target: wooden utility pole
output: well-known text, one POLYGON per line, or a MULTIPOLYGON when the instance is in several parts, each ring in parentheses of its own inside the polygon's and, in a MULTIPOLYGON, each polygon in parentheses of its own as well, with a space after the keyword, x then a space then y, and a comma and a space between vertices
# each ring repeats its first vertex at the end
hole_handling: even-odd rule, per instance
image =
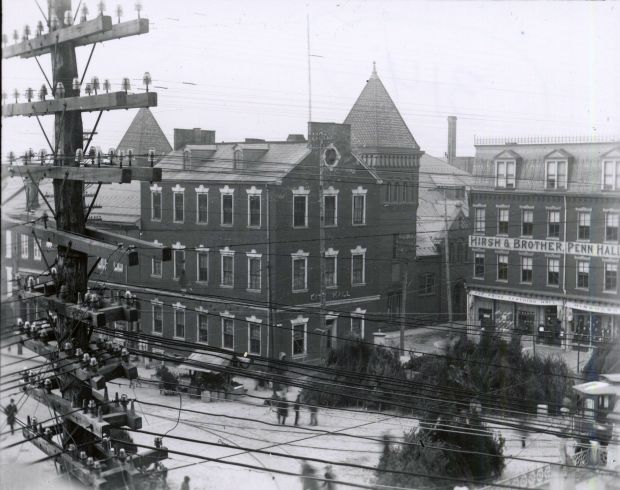
POLYGON ((2 105, 3 117, 55 115, 53 144, 45 134, 52 153, 53 165, 48 167, 43 160, 36 167, 24 159, 24 165, 9 167, 10 175, 30 179, 46 202, 53 217, 43 225, 15 221, 14 230, 32 236, 43 257, 41 242, 52 242, 58 247, 57 268, 48 270, 49 282, 37 286, 33 278, 28 278, 25 290, 18 293, 23 300, 37 302, 48 315, 47 321, 28 328, 22 323, 19 328, 22 344, 47 359, 55 372, 47 379, 25 377, 25 392, 54 411, 61 422, 45 427, 36 424, 29 416, 23 435, 57 462, 63 471, 86 486, 94 488, 142 488, 146 481, 158 488, 166 487, 160 472, 153 472, 149 466, 167 457, 167 451, 156 441, 156 449, 140 455, 131 443, 120 444, 114 439, 125 434, 122 427, 141 428, 142 423, 127 398, 110 400, 105 382, 121 376, 137 378, 137 368, 130 364, 128 350, 101 338, 91 340, 92 330, 104 328, 116 320, 137 321, 139 312, 133 305, 131 293, 111 298, 88 292, 88 255, 111 258, 128 266, 137 265, 139 254, 170 261, 171 249, 87 226, 88 213, 84 201, 84 183, 130 182, 134 180, 161 181, 161 169, 114 166, 85 168, 76 154, 88 151, 90 137, 85 144, 81 113, 85 111, 100 111, 92 136, 104 110, 157 106, 157 93, 137 94, 119 92, 81 96, 80 87, 91 58, 79 77, 75 48, 100 42, 148 32, 148 19, 140 19, 112 24, 112 19, 101 12, 94 20, 86 20, 84 12, 79 24, 73 25, 74 14, 71 9, 71 0, 50 0, 47 21, 49 31, 5 47, 3 58, 19 56, 25 59, 50 53, 52 61, 52 99, 47 101, 43 90, 39 101, 2 105), (43 178, 53 178, 54 204, 52 209, 37 184, 43 178))
POLYGON ((445 263, 446 285, 446 294, 448 310, 448 320, 451 324, 453 320, 451 285, 450 263, 449 244, 449 231, 447 211, 447 198, 446 189, 443 190, 444 198, 444 247, 445 263))

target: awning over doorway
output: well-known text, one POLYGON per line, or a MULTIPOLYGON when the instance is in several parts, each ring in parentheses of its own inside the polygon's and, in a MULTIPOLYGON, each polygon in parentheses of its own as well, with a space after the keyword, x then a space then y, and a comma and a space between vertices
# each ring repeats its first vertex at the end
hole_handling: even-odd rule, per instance
POLYGON ((598 302, 585 302, 581 301, 567 300, 566 302, 566 306, 575 310, 579 310, 594 313, 614 315, 620 315, 620 305, 607 304, 598 302))
POLYGON ((550 298, 542 296, 534 295, 507 294, 502 292, 485 291, 473 289, 469 289, 469 293, 470 295, 488 299, 534 305, 549 306, 561 306, 563 301, 559 298, 550 298))
POLYGON ((179 365, 178 369, 186 369, 191 371, 195 371, 207 373, 220 372, 231 364, 233 358, 233 354, 219 353, 207 353, 193 352, 186 360, 186 361, 179 365))

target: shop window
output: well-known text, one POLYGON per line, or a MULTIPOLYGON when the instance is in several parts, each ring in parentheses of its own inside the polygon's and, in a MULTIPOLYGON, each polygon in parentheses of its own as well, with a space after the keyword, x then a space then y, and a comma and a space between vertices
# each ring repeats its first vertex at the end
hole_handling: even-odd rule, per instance
POLYGON ((508 281, 508 254, 497 254, 497 281, 508 281))
POLYGON ((535 329, 535 313, 530 311, 525 311, 519 310, 517 313, 517 327, 520 332, 524 334, 533 334, 535 329))
POLYGON ((474 228, 475 233, 479 233, 484 234, 485 232, 486 216, 486 208, 475 208, 475 230, 474 228))
POLYGON ((616 212, 607 212, 605 215, 605 241, 614 242, 618 242, 619 214, 616 212))
POLYGON ((578 260, 576 264, 577 264, 577 288, 584 289, 589 289, 589 273, 590 265, 588 260, 578 260))
POLYGON ((533 279, 533 257, 529 256, 521 256, 521 282, 524 283, 531 284, 533 279))
POLYGON ((590 240, 590 231, 591 213, 588 211, 578 212, 578 237, 577 235, 578 240, 590 240))
POLYGON ((548 231, 547 236, 550 238, 560 238, 560 210, 549 210, 548 213, 548 231))
POLYGON ((483 279, 485 274, 485 252, 474 252, 474 277, 476 278, 483 279))
POLYGON ((505 208, 498 208, 498 234, 507 235, 509 230, 509 209, 505 208))
POLYGON ((560 264, 560 259, 556 258, 547 258, 547 284, 550 286, 559 286, 560 264))
POLYGON ((617 288, 617 273, 618 265, 617 263, 605 262, 604 265, 604 292, 616 292, 617 288))
POLYGON ((521 236, 533 236, 533 210, 529 209, 523 209, 522 212, 522 221, 521 236))

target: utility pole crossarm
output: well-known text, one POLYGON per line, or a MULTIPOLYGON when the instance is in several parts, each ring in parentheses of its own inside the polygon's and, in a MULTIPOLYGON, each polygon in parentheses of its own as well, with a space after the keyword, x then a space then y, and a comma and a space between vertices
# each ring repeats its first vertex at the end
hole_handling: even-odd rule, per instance
POLYGON ((102 111, 138 108, 145 108, 157 106, 157 92, 148 92, 140 94, 129 94, 123 91, 93 95, 59 98, 45 100, 6 104, 2 105, 2 116, 6 117, 51 115, 57 113, 77 111, 82 112, 102 111))
POLYGON ((172 260, 172 248, 161 244, 157 244, 125 235, 119 234, 105 230, 102 230, 86 226, 85 231, 90 238, 110 243, 118 243, 123 242, 125 246, 139 248, 139 254, 145 257, 158 259, 163 262, 172 260))
POLYGON ((129 183, 133 180, 152 182, 160 182, 162 177, 162 168, 140 167, 105 167, 35 166, 12 165, 13 166, 2 166, 8 169, 9 174, 32 178, 38 180, 44 178, 73 180, 88 183, 129 183))
POLYGON ((76 45, 80 45, 79 40, 88 36, 93 37, 96 35, 100 35, 106 31, 112 29, 112 18, 109 16, 98 16, 95 19, 77 24, 59 28, 48 33, 10 45, 5 46, 2 51, 3 58, 6 59, 18 56, 23 58, 27 58, 51 52, 54 46, 60 44, 68 42, 72 42, 76 45))

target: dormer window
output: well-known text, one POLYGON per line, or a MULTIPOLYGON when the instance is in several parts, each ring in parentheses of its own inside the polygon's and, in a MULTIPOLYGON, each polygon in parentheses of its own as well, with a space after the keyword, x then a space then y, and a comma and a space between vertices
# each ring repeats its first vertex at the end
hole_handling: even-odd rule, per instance
POLYGON ((546 160, 545 165, 545 180, 547 189, 567 189, 567 168, 568 164, 567 160, 546 160))
POLYGON ((516 160, 496 160, 496 187, 501 188, 514 189, 516 182, 516 160))
POLYGON ((620 190, 620 159, 607 159, 602 161, 602 190, 620 190))
POLYGON ((233 153, 233 164, 234 168, 237 168, 238 164, 242 162, 243 160, 243 151, 240 149, 235 149, 233 153))

